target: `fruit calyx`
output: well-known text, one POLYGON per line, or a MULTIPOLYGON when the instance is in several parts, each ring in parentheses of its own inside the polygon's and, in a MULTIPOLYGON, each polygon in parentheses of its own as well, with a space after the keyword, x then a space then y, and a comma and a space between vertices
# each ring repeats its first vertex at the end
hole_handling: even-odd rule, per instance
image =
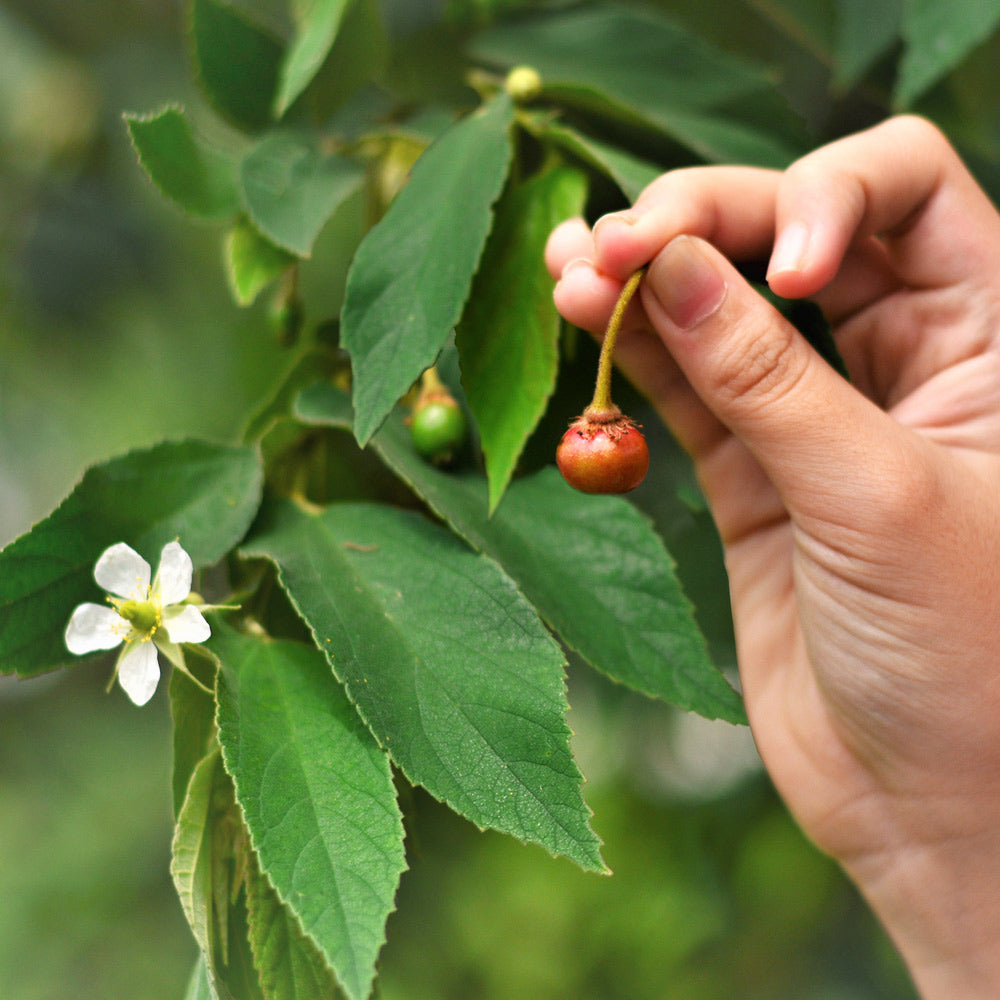
POLYGON ((625 414, 613 403, 610 407, 601 409, 590 406, 570 423, 570 430, 588 440, 592 439, 599 434, 603 434, 612 441, 617 441, 631 430, 638 431, 641 426, 625 414))
POLYGON ((597 407, 590 405, 584 411, 573 423, 584 423, 592 427, 594 433, 601 428, 606 428, 610 429, 615 425, 622 423, 632 424, 631 419, 625 416, 617 405, 612 404, 606 407, 597 407))

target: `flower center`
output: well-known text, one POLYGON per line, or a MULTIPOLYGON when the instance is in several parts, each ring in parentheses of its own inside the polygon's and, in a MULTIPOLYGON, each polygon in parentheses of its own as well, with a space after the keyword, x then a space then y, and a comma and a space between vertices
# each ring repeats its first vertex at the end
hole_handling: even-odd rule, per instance
POLYGON ((142 601, 128 600, 121 603, 117 609, 121 617, 129 621, 136 631, 150 638, 161 624, 161 612, 158 604, 152 601, 142 601))

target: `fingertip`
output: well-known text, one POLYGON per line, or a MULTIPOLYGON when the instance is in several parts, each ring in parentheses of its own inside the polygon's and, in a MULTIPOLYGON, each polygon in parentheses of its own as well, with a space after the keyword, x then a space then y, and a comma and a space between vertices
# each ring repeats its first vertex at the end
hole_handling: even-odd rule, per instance
POLYGON ((604 327, 621 287, 618 282, 597 270, 588 258, 574 258, 566 263, 557 281, 553 294, 554 302, 559 313, 569 322, 581 328, 597 332, 604 327))
POLYGON ((620 226, 631 227, 641 218, 643 212, 635 207, 602 215, 595 223, 593 229, 595 244, 598 240, 598 234, 620 226))
POLYGON ((767 269, 766 280, 772 291, 783 298, 799 298, 813 294, 828 283, 836 273, 842 253, 840 249, 827 246, 822 229, 799 219, 790 222, 779 230, 767 269))
POLYGON ((767 276, 769 280, 774 275, 790 272, 801 272, 807 262, 812 236, 809 226, 801 220, 796 220, 783 227, 777 235, 771 257, 767 276))
POLYGON ((656 249, 652 244, 648 210, 636 207, 621 211, 607 214, 598 219, 593 228, 594 260, 600 270, 621 280, 625 279, 638 268, 646 264, 656 249))
POLYGON ((589 258, 583 257, 577 257, 566 261, 557 277, 554 293, 557 307, 563 303, 584 297, 589 297, 593 288, 599 281, 600 277, 589 258))
POLYGON ((788 269, 786 270, 769 270, 766 276, 766 281, 772 292, 782 298, 789 299, 801 298, 811 294, 817 290, 816 283, 806 274, 798 270, 788 269))
POLYGON ((574 217, 559 224, 551 231, 546 244, 544 258, 547 269, 554 280, 558 280, 569 261, 592 255, 594 250, 593 240, 590 229, 582 217, 574 217))

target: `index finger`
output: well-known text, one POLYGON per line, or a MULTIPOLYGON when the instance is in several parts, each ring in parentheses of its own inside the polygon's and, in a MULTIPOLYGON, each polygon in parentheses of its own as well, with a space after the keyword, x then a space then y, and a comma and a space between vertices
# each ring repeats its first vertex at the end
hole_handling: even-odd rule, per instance
POLYGON ((711 243, 731 260, 742 261, 768 258, 774 240, 776 201, 781 173, 761 168, 733 166, 705 166, 673 170, 656 179, 644 190, 631 209, 609 215, 598 220, 594 228, 594 264, 605 273, 622 280, 647 263, 674 237, 682 234, 698 236, 711 243))

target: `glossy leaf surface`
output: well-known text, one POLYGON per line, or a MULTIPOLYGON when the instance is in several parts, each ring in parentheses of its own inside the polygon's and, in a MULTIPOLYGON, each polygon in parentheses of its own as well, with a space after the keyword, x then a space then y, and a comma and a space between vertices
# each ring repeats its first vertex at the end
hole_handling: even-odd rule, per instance
POLYGON ((195 76, 210 103, 228 120, 239 127, 249 130, 260 130, 271 121, 271 109, 283 53, 282 46, 276 38, 251 20, 234 5, 218 0, 192 0, 189 10, 190 40, 195 76))
POLYGON ((172 846, 171 874, 183 910, 201 953, 204 973, 193 977, 191 989, 218 1000, 264 1000, 252 961, 242 903, 245 836, 233 798, 232 785, 223 768, 218 744, 194 769, 183 804, 178 815, 172 846))
POLYGON ((388 762, 333 677, 324 657, 313 647, 287 642, 268 642, 246 637, 227 628, 217 628, 210 644, 223 666, 218 693, 220 742, 261 868, 334 972, 349 997, 360 1000, 369 994, 400 874, 404 868, 403 831, 388 762))
POLYGON ((503 186, 511 154, 509 131, 513 113, 511 101, 502 93, 484 108, 452 126, 417 161, 408 180, 380 222, 368 234, 356 253, 348 278, 342 320, 342 344, 351 355, 354 380, 355 432, 359 442, 367 441, 399 399, 427 367, 431 366, 461 315, 492 221, 492 207, 503 186))
POLYGON ((897 41, 906 4, 904 0, 883 0, 874 4, 867 0, 838 0, 837 9, 834 55, 835 68, 834 83, 843 92, 856 84, 880 57, 897 41))
POLYGON ((344 157, 324 154, 303 137, 291 132, 280 131, 268 135, 244 159, 241 169, 241 180, 246 211, 259 231, 277 246, 301 257, 308 257, 319 232, 337 208, 360 188, 364 175, 362 168, 344 157))
POLYGON ((753 163, 762 166, 785 166, 805 142, 799 125, 763 68, 724 52, 666 18, 606 4, 595 4, 501 25, 476 37, 471 44, 471 55, 486 62, 506 66, 529 64, 541 73, 547 95, 569 104, 654 128, 706 159, 753 163))
POLYGON ((201 218, 218 219, 231 217, 239 211, 240 203, 237 160, 213 148, 196 137, 183 111, 175 106, 152 115, 126 115, 125 120, 140 162, 157 188, 186 212, 201 218))
POLYGON ((323 64, 335 40, 340 23, 350 0, 298 0, 292 5, 297 21, 296 34, 282 64, 278 90, 275 100, 275 111, 278 116, 282 115, 309 84, 323 64))
POLYGON ((663 169, 632 155, 611 144, 603 142, 566 126, 551 124, 544 131, 545 138, 583 160, 611 178, 619 187, 630 202, 634 202, 645 187, 663 173, 663 169))
POLYGON ((279 567, 279 578, 367 724, 405 775, 481 827, 494 828, 567 856, 585 868, 603 870, 596 837, 589 828, 589 813, 581 794, 582 779, 569 748, 562 654, 513 583, 493 562, 470 550, 450 533, 414 513, 377 505, 338 504, 313 515, 285 502, 271 511, 259 534, 246 543, 244 554, 268 557, 279 567))
POLYGON ((489 482, 490 509, 494 509, 508 484, 525 443, 544 412, 555 383, 558 366, 558 345, 561 322, 552 299, 552 280, 544 264, 545 243, 556 224, 583 212, 587 179, 577 170, 561 167, 543 173, 514 188, 498 205, 495 223, 456 338, 461 359, 463 388, 479 429, 489 482))
POLYGON ((270 1000, 336 1000, 344 995, 338 990, 333 974, 310 939, 304 935, 296 919, 282 903, 267 879, 259 870, 253 869, 247 872, 247 901, 252 951, 265 996, 270 1000))
POLYGON ((229 234, 226 243, 227 273, 235 301, 242 306, 251 305, 263 289, 287 269, 296 260, 296 256, 276 246, 262 235, 256 228, 244 219, 240 219, 229 234))
POLYGON ((902 33, 906 46, 900 65, 893 101, 899 108, 907 108, 960 62, 974 48, 995 32, 1000 21, 1000 4, 978 0, 950 0, 946 4, 935 0, 913 0, 906 7, 903 20, 902 33))
MULTIPOLYGON (((485 482, 480 476, 448 474, 432 468, 412 452, 402 420, 394 417, 372 441, 379 454, 454 530, 476 548, 489 554, 512 576, 548 623, 597 670, 642 692, 711 718, 746 722, 741 699, 710 660, 705 642, 674 571, 673 561, 646 519, 625 498, 584 496, 570 489, 552 467, 512 484, 496 512, 489 517, 485 482)), ((344 395, 322 383, 304 392, 296 404, 296 414, 305 421, 345 426, 350 418, 344 395)))

